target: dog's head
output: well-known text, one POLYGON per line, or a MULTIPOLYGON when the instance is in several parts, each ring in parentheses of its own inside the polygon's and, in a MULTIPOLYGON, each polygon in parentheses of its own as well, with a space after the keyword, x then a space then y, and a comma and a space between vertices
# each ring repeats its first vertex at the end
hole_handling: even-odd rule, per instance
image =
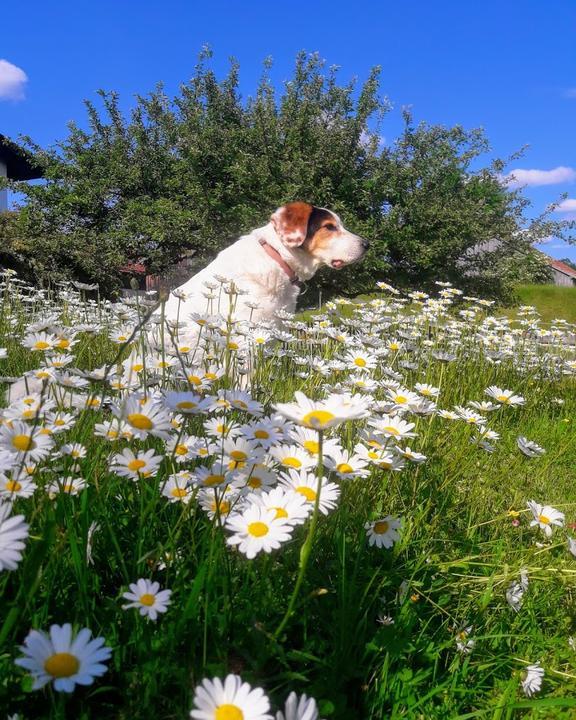
POLYGON ((369 242, 345 229, 340 219, 334 212, 303 202, 293 202, 280 207, 271 215, 271 221, 278 237, 287 248, 300 248, 322 263, 338 269, 361 259, 369 247, 369 242))

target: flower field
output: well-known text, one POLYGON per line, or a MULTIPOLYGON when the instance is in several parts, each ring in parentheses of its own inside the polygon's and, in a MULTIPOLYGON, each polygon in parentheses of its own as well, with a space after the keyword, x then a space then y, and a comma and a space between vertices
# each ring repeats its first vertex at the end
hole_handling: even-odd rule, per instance
POLYGON ((237 322, 218 313, 222 294, 237 292, 222 279, 206 290, 206 307, 189 319, 194 332, 163 321, 162 309, 146 298, 111 304, 87 286, 62 284, 53 292, 34 289, 6 270, 0 280, 0 456, 0 711, 9 718, 195 718, 199 720, 300 720, 574 718, 576 714, 576 372, 575 326, 560 319, 542 323, 532 307, 520 308, 513 319, 494 312, 491 304, 440 282, 434 297, 381 284, 377 298, 364 302, 334 301, 309 318, 283 317, 279 326, 237 322))

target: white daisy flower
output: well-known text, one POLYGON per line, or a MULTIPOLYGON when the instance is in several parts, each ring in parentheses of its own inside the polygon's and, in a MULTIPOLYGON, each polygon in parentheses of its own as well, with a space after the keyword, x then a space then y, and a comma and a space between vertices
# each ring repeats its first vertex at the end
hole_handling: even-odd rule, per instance
POLYGON ((364 526, 367 532, 368 541, 370 546, 390 548, 400 539, 399 531, 402 527, 403 523, 402 519, 391 516, 387 516, 379 520, 368 522, 364 526))
POLYGON ((512 582, 507 589, 505 594, 506 600, 511 608, 516 612, 519 612, 523 602, 523 597, 528 587, 528 576, 526 571, 522 570, 520 573, 520 580, 512 582))
POLYGON ((0 572, 4 570, 15 570, 22 557, 22 551, 25 546, 24 540, 28 539, 29 529, 29 525, 26 523, 23 515, 10 516, 12 507, 11 503, 0 503, 0 572))
POLYGON ((144 451, 133 451, 129 448, 124 448, 122 452, 113 456, 110 467, 111 472, 123 477, 127 477, 133 480, 149 477, 156 474, 164 457, 155 454, 155 450, 151 449, 144 451))
POLYGON ((476 643, 474 639, 469 636, 472 631, 472 626, 467 626, 459 630, 456 635, 456 646, 458 651, 463 654, 467 654, 471 653, 476 643))
POLYGON ((160 586, 158 582, 153 582, 147 579, 140 578, 136 583, 129 584, 130 591, 123 593, 122 597, 130 602, 122 606, 123 609, 138 608, 141 615, 146 617, 155 622, 159 613, 165 613, 168 607, 171 603, 171 598, 172 591, 168 589, 164 590, 160 590, 160 586))
POLYGON ((523 678, 521 682, 523 691, 527 697, 531 697, 536 693, 540 691, 544 674, 544 670, 539 663, 527 666, 523 674, 523 678))
POLYGON ((164 408, 155 400, 151 398, 144 400, 134 395, 128 397, 121 407, 116 406, 112 406, 111 410, 114 415, 129 425, 136 438, 144 439, 150 435, 166 439, 169 437, 172 428, 168 414, 164 408))
POLYGON ((33 495, 37 487, 36 483, 23 473, 18 473, 15 469, 10 477, 0 472, 0 500, 11 502, 17 498, 28 498, 33 495))
POLYGON ((48 634, 35 630, 31 630, 20 649, 25 656, 15 660, 15 664, 29 671, 34 680, 32 689, 37 690, 52 681, 55 691, 71 693, 77 685, 91 685, 95 677, 99 677, 107 671, 105 663, 111 656, 111 648, 104 646, 105 640, 100 637, 91 639, 91 630, 84 628, 74 637, 70 623, 62 626, 52 625, 48 634))
POLYGON ((84 478, 74 478, 69 476, 60 478, 52 482, 46 487, 46 491, 51 499, 53 499, 60 493, 64 493, 73 496, 77 495, 86 487, 87 483, 84 478))
POLYGON ((386 414, 381 417, 373 420, 370 420, 368 424, 379 434, 386 438, 392 438, 397 440, 416 437, 416 433, 412 432, 416 423, 410 423, 396 416, 386 414))
POLYGON ((273 720, 273 716, 269 714, 270 706, 269 700, 261 688, 252 688, 248 683, 244 683, 239 676, 230 674, 225 679, 223 683, 220 678, 204 679, 201 684, 196 687, 193 702, 193 706, 190 715, 193 720, 273 720))
POLYGON ((525 400, 522 396, 514 395, 513 390, 508 390, 502 389, 496 386, 491 386, 485 390, 485 394, 495 399, 499 403, 503 405, 517 406, 525 404, 525 400))
POLYGON ((308 398, 300 391, 295 391, 296 402, 290 403, 281 403, 274 406, 279 413, 299 424, 318 430, 323 430, 340 424, 348 420, 363 418, 369 416, 369 406, 366 400, 360 396, 331 395, 323 401, 314 401, 308 398))
POLYGON ((298 697, 295 692, 291 692, 285 703, 284 712, 278 711, 276 715, 276 720, 318 720, 319 716, 318 708, 314 698, 309 698, 304 694, 298 697))
POLYGON ((53 441, 49 435, 42 433, 40 427, 32 427, 21 421, 12 421, 10 426, 4 425, 0 427, 0 450, 5 450, 16 455, 19 458, 24 458, 35 462, 45 459, 48 455, 53 445, 53 441))
POLYGON ((564 522, 565 517, 563 513, 548 505, 543 506, 531 500, 527 502, 527 505, 533 514, 534 518, 530 523, 530 527, 538 525, 537 526, 541 528, 547 537, 551 537, 552 533, 552 526, 557 526, 562 527, 564 522))
POLYGON ((316 502, 318 491, 320 491, 319 510, 323 515, 327 515, 336 508, 340 494, 340 489, 337 484, 328 481, 322 477, 320 484, 318 479, 315 474, 306 470, 291 470, 280 475, 280 483, 282 487, 287 488, 303 496, 312 509, 316 502))
POLYGON ((226 523, 226 529, 233 533, 227 540, 228 545, 238 545, 239 551, 246 555, 247 559, 252 559, 262 551, 268 553, 277 548, 290 539, 293 528, 284 518, 278 517, 275 510, 269 510, 256 504, 251 504, 240 513, 236 513, 228 517, 226 523))
POLYGON ((276 519, 282 519, 288 524, 295 525, 299 525, 304 523, 310 514, 312 508, 303 494, 288 490, 283 487, 276 487, 270 491, 255 495, 251 500, 253 504, 261 506, 269 510, 274 510, 276 514, 276 519))
POLYGON ((546 453, 546 451, 536 443, 527 439, 526 437, 520 436, 517 439, 517 443, 518 447, 523 454, 531 458, 538 457, 546 453))

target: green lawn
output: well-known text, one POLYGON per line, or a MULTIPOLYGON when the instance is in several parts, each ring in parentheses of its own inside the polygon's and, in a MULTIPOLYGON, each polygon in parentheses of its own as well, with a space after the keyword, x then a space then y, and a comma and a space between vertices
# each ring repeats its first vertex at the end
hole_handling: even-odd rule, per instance
POLYGON ((576 286, 570 287, 566 287, 551 285, 523 285, 518 287, 517 292, 518 300, 520 305, 531 305, 535 306, 544 321, 548 322, 556 318, 563 318, 570 322, 576 322, 576 286))

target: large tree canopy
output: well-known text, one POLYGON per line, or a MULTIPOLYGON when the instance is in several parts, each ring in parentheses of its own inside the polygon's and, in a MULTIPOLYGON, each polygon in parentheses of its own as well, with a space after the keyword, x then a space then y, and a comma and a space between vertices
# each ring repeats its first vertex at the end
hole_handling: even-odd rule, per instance
POLYGON ((274 207, 297 198, 336 210, 349 228, 372 240, 372 248, 364 263, 341 272, 321 272, 316 285, 354 294, 372 289, 379 278, 424 285, 440 278, 498 295, 517 274, 531 276, 542 266, 531 249, 532 243, 550 234, 566 237, 567 225, 542 218, 528 224, 523 215, 527 202, 519 190, 507 190, 501 182, 503 163, 497 161, 483 167, 480 161, 489 148, 483 131, 415 124, 406 112, 404 132, 392 145, 382 146, 378 132, 390 105, 380 94, 379 69, 374 67, 364 85, 339 83, 337 67, 326 68, 317 55, 299 54, 293 76, 278 92, 271 83, 269 61, 254 95, 244 102, 239 93, 239 66, 232 61, 227 77, 218 81, 204 52, 190 81, 170 100, 160 86, 147 97, 138 97, 128 118, 121 112, 117 93, 100 91, 101 108, 86 100, 87 128, 70 123, 68 136, 48 151, 24 139, 45 171, 45 185, 16 185, 27 198, 17 215, 0 225, 0 260, 25 261, 41 281, 62 273, 99 282, 110 291, 119 284, 119 268, 129 260, 142 259, 151 272, 162 272, 186 252, 194 250, 199 265, 206 262, 233 237, 266 222, 274 207))

